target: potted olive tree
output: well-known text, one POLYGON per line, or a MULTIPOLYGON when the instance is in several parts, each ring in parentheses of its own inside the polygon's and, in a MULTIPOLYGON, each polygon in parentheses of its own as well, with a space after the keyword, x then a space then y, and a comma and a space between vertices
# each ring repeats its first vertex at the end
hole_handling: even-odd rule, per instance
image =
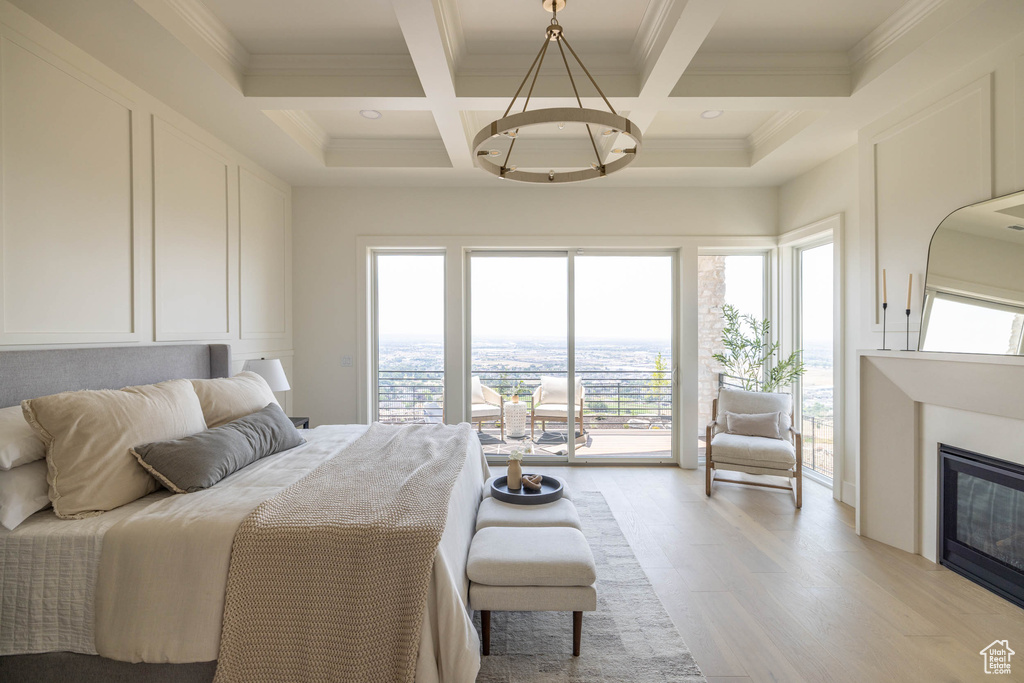
POLYGON ((724 367, 725 373, 740 380, 744 389, 750 391, 775 392, 792 384, 806 371, 798 349, 782 360, 779 350, 779 342, 768 343, 772 323, 768 320, 760 320, 751 314, 741 314, 733 305, 725 304, 722 309, 726 323, 722 333, 722 342, 726 352, 713 353, 713 358, 724 367))

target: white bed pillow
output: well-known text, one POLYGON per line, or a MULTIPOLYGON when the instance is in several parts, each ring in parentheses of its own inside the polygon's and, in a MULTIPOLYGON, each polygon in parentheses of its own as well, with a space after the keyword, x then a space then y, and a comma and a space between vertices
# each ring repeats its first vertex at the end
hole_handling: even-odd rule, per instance
POLYGON ((42 459, 8 470, 0 471, 0 525, 9 530, 13 530, 32 514, 49 506, 46 463, 42 459))
POLYGON ((271 403, 279 404, 273 392, 263 377, 251 371, 243 371, 233 377, 197 380, 191 380, 199 399, 207 427, 214 428, 261 410, 271 403))
POLYGON ((204 431, 206 426, 199 400, 189 380, 172 380, 156 384, 130 387, 119 390, 74 391, 24 401, 22 405, 26 419, 47 445, 49 496, 57 516, 66 519, 78 519, 95 515, 125 505, 158 489, 157 481, 138 463, 130 451, 135 445, 178 438, 204 431))
POLYGON ((45 458, 45 444, 35 433, 24 417, 21 405, 0 409, 0 471, 7 470, 45 458))

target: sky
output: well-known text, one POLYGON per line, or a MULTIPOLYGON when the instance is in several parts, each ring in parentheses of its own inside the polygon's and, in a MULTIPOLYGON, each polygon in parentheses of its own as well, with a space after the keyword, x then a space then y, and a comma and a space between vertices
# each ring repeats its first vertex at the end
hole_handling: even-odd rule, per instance
MULTIPOLYGON (((669 341, 671 329, 671 260, 669 256, 609 256, 588 254, 576 255, 576 335, 578 341, 624 340, 669 341)), ((471 313, 472 334, 479 338, 566 337, 567 259, 561 256, 472 256, 471 271, 472 308, 471 313)), ((380 255, 377 260, 380 336, 419 336, 435 340, 444 337, 444 256, 440 254, 401 255, 380 255)), ((805 343, 830 343, 832 336, 832 245, 827 245, 802 252, 803 282, 814 284, 803 291, 805 343)), ((731 255, 726 258, 726 300, 744 312, 763 318, 764 258, 759 255, 731 255)))
POLYGON ((802 304, 801 308, 802 340, 804 346, 831 345, 833 338, 833 310, 834 306, 833 291, 833 244, 828 244, 804 250, 801 255, 802 304))

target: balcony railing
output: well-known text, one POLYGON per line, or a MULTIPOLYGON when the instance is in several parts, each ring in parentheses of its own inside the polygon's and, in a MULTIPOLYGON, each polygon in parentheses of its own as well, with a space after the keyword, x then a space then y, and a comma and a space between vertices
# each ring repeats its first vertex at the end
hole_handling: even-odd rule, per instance
POLYGON ((833 478, 834 451, 833 428, 833 417, 804 417, 802 421, 803 466, 821 474, 829 478, 833 478))
MULTIPOLYGON (((583 412, 585 429, 617 428, 670 429, 672 414, 672 393, 670 373, 653 368, 648 371, 577 371, 576 375, 585 386, 583 412)), ((378 419, 383 422, 441 422, 443 400, 443 371, 391 370, 378 372, 378 419)), ((521 371, 493 372, 474 373, 484 384, 509 400, 514 393, 531 408, 533 393, 540 384, 542 376, 565 376, 567 371, 521 371)))

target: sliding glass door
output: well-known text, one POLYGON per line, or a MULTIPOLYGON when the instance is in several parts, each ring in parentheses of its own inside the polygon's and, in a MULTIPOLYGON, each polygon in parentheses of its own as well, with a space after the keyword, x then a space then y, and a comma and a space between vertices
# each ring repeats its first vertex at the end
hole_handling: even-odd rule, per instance
POLYGON ((574 330, 575 372, 583 395, 581 404, 585 437, 576 447, 575 457, 595 458, 615 456, 672 458, 673 393, 673 347, 674 257, 670 254, 651 254, 585 253, 576 255, 574 261, 574 330))
POLYGON ((560 251, 476 251, 469 253, 469 413, 488 455, 502 457, 514 449, 526 449, 527 458, 561 459, 646 458, 670 461, 673 457, 675 257, 673 252, 647 253, 560 251))
POLYGON ((374 356, 375 400, 372 419, 389 423, 441 423, 444 415, 444 396, 445 254, 438 252, 382 252, 373 253, 374 356))
POLYGON ((550 397, 559 398, 558 390, 565 392, 568 376, 568 254, 564 252, 472 252, 469 257, 470 277, 470 415, 487 455, 506 455, 515 448, 530 450, 534 457, 565 458, 569 451, 569 425, 566 399, 541 401, 542 385, 550 397))

